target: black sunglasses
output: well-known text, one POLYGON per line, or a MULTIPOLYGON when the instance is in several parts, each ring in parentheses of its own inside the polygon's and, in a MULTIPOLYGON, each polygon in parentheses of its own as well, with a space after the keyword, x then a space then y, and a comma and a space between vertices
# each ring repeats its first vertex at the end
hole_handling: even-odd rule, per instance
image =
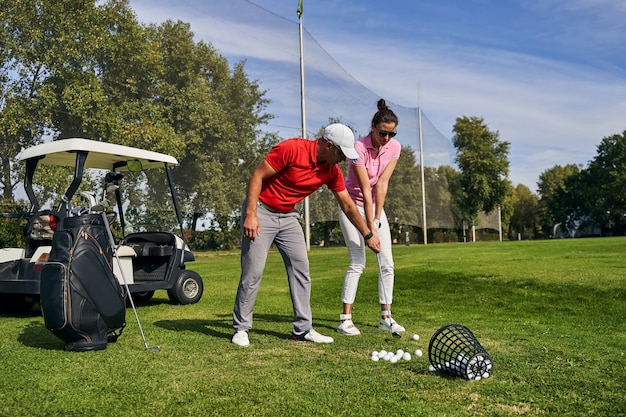
POLYGON ((391 138, 395 137, 397 134, 397 132, 388 132, 380 130, 378 132, 380 136, 384 138, 384 137, 388 136, 391 138))
POLYGON ((342 159, 346 159, 346 157, 342 150, 340 146, 329 140, 326 141, 330 143, 331 143, 338 151, 342 159))

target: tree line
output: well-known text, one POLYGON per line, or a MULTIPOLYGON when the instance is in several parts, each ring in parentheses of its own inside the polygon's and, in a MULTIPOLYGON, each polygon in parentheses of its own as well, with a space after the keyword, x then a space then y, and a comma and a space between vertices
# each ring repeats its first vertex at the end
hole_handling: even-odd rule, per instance
MULTIPOLYGON (((15 159, 21 150, 44 140, 80 137, 138 147, 174 155, 181 163, 173 174, 192 229, 203 213, 210 212, 217 227, 227 229, 229 216, 239 200, 250 170, 278 138, 275 134, 261 132, 260 127, 273 117, 265 111, 269 100, 257 82, 246 77, 244 60, 230 65, 209 43, 195 42, 188 23, 170 21, 157 25, 141 25, 126 0, 97 1, 45 0, 37 1, 5 0, 0 11, 0 27, 3 46, 0 50, 0 182, 5 205, 15 200, 14 191, 21 180, 21 168, 15 159)), ((62 189, 63 176, 47 172, 49 188, 62 189)))
MULTIPOLYGON (((194 41, 189 24, 180 21, 146 25, 139 22, 126 0, 91 1, 61 0, 4 0, 0 13, 0 130, 0 183, 5 211, 23 209, 24 203, 14 194, 24 175, 16 159, 21 150, 46 140, 80 137, 138 147, 171 154, 181 163, 173 172, 191 241, 199 248, 236 246, 240 240, 238 218, 249 175, 273 144, 282 139, 276 134, 262 129, 274 116, 267 112, 268 92, 246 74, 245 60, 231 64, 209 43, 194 41)), ((422 188, 425 194, 428 241, 458 241, 467 227, 480 226, 482 215, 500 210, 506 237, 538 238, 552 236, 555 223, 566 231, 585 222, 596 222, 604 233, 623 233, 624 225, 624 134, 602 139, 597 156, 587 168, 574 165, 552 168, 542 173, 539 183, 540 198, 523 185, 512 186, 509 180, 509 143, 500 139, 498 132, 490 130, 483 118, 462 116, 456 119, 452 141, 457 151, 456 166, 424 167, 424 186, 415 151, 404 146, 392 180, 385 208, 397 234, 410 232, 412 241, 421 240, 422 216, 422 188)), ((310 197, 311 220, 316 241, 333 241, 337 209, 324 188, 310 197)), ((62 171, 47 170, 47 189, 38 190, 43 200, 52 201, 66 185, 62 171)), ((164 191, 157 186, 144 192, 157 196, 164 191)))

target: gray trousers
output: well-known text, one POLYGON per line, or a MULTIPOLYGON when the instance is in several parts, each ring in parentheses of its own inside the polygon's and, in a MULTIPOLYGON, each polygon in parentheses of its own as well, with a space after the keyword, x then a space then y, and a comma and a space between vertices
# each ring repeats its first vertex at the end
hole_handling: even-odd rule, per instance
MULTIPOLYGON (((260 235, 253 241, 242 235, 241 264, 241 274, 235 301, 233 315, 233 326, 236 331, 252 329, 253 309, 260 285, 269 249, 273 242, 282 256, 286 271, 293 308, 293 327, 296 332, 309 331, 312 327, 312 314, 310 304, 311 283, 308 257, 303 230, 299 222, 300 214, 296 211, 285 213, 273 213, 261 205, 256 208, 260 226, 260 235)), ((245 219, 245 200, 244 202, 241 221, 242 226, 245 219)))

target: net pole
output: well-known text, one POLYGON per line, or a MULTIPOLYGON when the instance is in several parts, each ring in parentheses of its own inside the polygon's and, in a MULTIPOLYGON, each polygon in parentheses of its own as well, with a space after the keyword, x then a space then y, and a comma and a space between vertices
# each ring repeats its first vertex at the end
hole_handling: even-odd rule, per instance
POLYGON ((423 152, 422 122, 421 117, 421 108, 420 101, 419 84, 417 89, 418 97, 418 131, 420 155, 421 186, 422 202, 422 210, 423 232, 423 237, 424 245, 427 245, 427 226, 426 205, 425 182, 425 174, 423 152))
POLYGON ((499 237, 499 241, 502 242, 502 229, 501 210, 501 206, 499 205, 497 206, 498 220, 498 227, 499 237))
MULTIPOLYGON (((304 62, 303 39, 302 3, 302 0, 300 0, 298 9, 299 25, 300 64, 300 73, 301 95, 301 115, 302 137, 306 139, 306 119, 305 98, 304 75, 304 62)), ((309 252, 311 248, 310 241, 311 241, 310 237, 311 233, 310 228, 310 216, 309 197, 307 196, 304 200, 304 212, 305 234, 306 248, 309 252)))

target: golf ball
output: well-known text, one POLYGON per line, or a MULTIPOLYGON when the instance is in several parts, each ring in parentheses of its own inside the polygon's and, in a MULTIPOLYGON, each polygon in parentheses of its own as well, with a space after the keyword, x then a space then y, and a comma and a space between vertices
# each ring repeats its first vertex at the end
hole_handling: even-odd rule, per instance
POLYGON ((378 361, 379 361, 379 357, 376 355, 372 355, 371 358, 371 360, 375 362, 378 361))
POLYGON ((428 371, 430 372, 434 372, 435 370, 435 369, 433 365, 429 365, 428 367, 428 371))
POLYGON ((402 356, 404 353, 405 352, 401 349, 399 349, 396 351, 396 355, 398 356, 402 356))
POLYGON ((396 356, 392 356, 389 361, 391 363, 397 363, 398 360, 396 356))
POLYGON ((382 350, 377 354, 381 357, 385 356, 387 353, 387 351, 383 349, 384 350, 382 350))
POLYGON ((410 361, 411 359, 411 357, 410 353, 406 352, 402 355, 402 359, 405 361, 410 361))
POLYGON ((420 349, 416 349, 418 350, 414 350, 416 351, 414 352, 416 356, 421 357, 423 354, 421 350, 420 349))
POLYGON ((413 334, 412 339, 417 341, 420 338, 418 334, 413 334))

